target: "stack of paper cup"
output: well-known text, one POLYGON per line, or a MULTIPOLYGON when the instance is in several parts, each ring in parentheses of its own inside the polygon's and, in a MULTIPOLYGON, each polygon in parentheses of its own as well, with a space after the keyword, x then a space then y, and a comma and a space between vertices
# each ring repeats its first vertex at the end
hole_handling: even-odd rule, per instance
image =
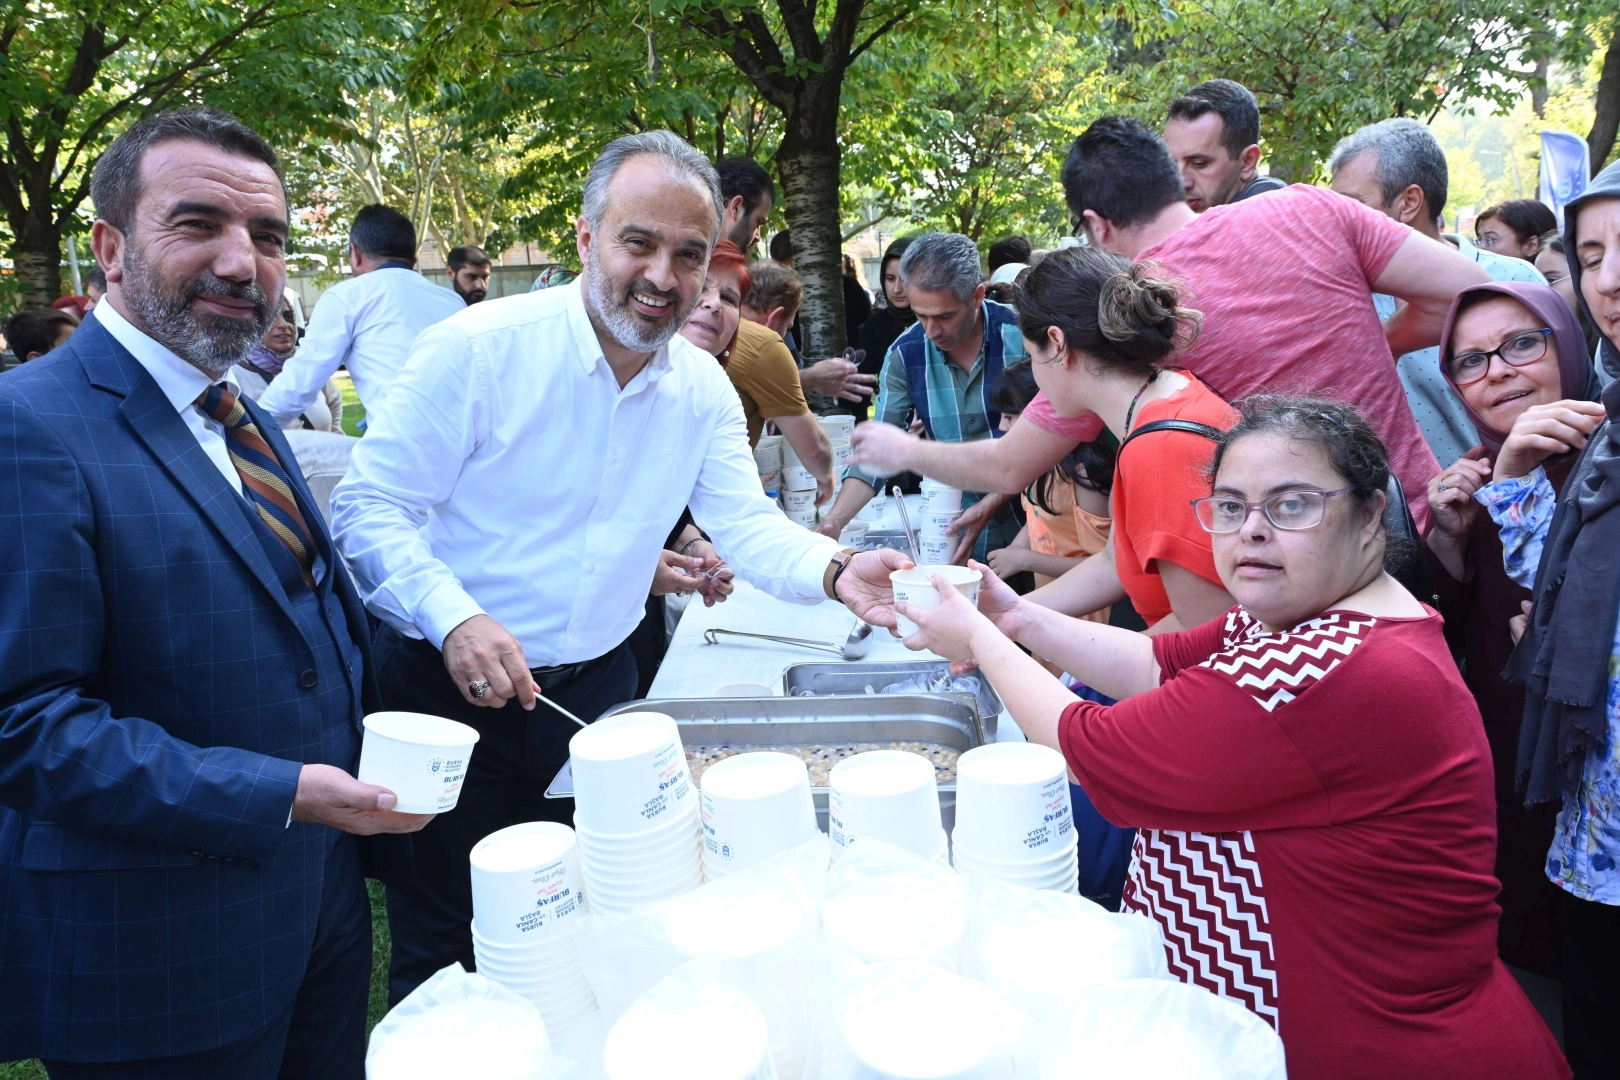
POLYGON ((762 435, 753 452, 763 488, 768 491, 780 491, 780 474, 782 466, 782 447, 785 441, 782 435, 762 435))
MULTIPOLYGON (((976 607, 983 574, 979 571, 968 567, 949 565, 925 565, 918 567, 890 572, 891 586, 895 600, 926 608, 937 606, 942 598, 932 580, 934 576, 944 577, 976 607)), ((897 612, 897 630, 903 638, 918 632, 918 626, 913 620, 897 612)))
POLYGON ((1076 893, 1078 884, 1077 835, 1072 814, 1064 758, 1056 751, 1034 743, 1005 742, 978 747, 963 754, 958 761, 955 829, 953 839, 954 866, 962 873, 986 876, 1025 887, 1076 893))
POLYGON ((959 538, 947 531, 962 515, 962 491, 925 478, 920 486, 922 494, 918 538, 919 552, 926 563, 948 563, 959 542, 959 538))
POLYGON ((812 473, 804 467, 800 458, 790 443, 784 440, 781 446, 783 467, 782 472, 782 490, 814 490, 816 486, 816 479, 812 473))
POLYGON ((859 838, 875 837, 928 858, 944 858, 948 843, 942 823, 936 773, 932 762, 918 754, 894 750, 878 750, 857 754, 835 765, 829 775, 829 830, 835 858, 859 838))
POLYGON ((623 914, 639 905, 687 892, 701 884, 701 827, 699 807, 676 724, 667 714, 633 711, 601 720, 573 735, 570 745, 576 804, 575 821, 585 882, 594 913, 623 914))
POLYGON ((875 966, 855 977, 836 1014, 837 1054, 842 1066, 836 1073, 866 1080, 1011 1080, 1015 1073, 1010 1030, 1011 1010, 980 982, 930 965, 893 961, 875 966))
POLYGON ((807 767, 799 757, 773 752, 743 753, 714 764, 704 774, 700 796, 704 838, 703 863, 706 876, 710 881, 734 870, 746 868, 814 838, 818 831, 807 767))
POLYGON ((720 982, 709 982, 697 994, 676 992, 681 988, 660 983, 634 1001, 608 1032, 603 1052, 603 1067, 607 1080, 776 1080, 777 1074, 771 1054, 766 1020, 762 1012, 743 992, 720 982))
POLYGON ((472 930, 477 971, 536 1004, 549 1031, 565 1028, 589 1014, 597 1006, 575 950, 572 933, 576 919, 586 911, 578 848, 574 831, 563 824, 536 822, 509 827, 487 836, 471 850, 470 861, 474 915, 472 930))
POLYGON ((827 436, 830 443, 836 446, 841 443, 850 443, 855 425, 855 418, 847 413, 817 416, 817 421, 827 436))

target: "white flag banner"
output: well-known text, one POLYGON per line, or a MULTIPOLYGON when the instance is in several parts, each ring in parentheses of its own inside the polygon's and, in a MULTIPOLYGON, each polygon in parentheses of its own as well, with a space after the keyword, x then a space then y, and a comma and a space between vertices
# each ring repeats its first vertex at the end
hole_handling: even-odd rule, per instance
POLYGON ((1585 139, 1573 133, 1559 130, 1543 130, 1541 134, 1540 184, 1539 199, 1554 210, 1560 229, 1564 223, 1564 206, 1586 190, 1590 174, 1589 150, 1585 139))

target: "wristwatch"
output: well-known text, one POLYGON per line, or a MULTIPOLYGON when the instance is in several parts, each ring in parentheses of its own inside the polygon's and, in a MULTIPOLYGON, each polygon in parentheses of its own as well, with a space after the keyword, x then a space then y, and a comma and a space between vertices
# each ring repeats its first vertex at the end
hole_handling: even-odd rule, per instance
POLYGON ((829 599, 837 601, 836 586, 838 578, 848 566, 857 552, 854 548, 845 547, 838 550, 832 557, 825 572, 823 581, 824 591, 829 599))

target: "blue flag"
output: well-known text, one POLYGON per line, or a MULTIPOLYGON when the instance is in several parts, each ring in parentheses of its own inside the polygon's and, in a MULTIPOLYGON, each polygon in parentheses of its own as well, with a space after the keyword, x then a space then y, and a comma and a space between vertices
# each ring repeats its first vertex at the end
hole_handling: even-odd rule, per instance
POLYGON ((1586 190, 1590 173, 1589 149, 1585 139, 1573 133, 1557 130, 1543 130, 1541 134, 1540 186, 1539 199, 1554 210, 1560 229, 1564 223, 1564 206, 1586 190))

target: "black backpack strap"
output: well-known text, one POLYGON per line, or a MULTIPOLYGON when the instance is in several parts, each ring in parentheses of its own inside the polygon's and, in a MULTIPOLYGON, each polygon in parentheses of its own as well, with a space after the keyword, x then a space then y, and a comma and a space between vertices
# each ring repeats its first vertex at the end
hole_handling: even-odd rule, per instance
POLYGON ((1119 449, 1120 454, 1130 442, 1143 435, 1163 431, 1173 431, 1201 436, 1212 441, 1217 441, 1225 434, 1221 429, 1200 422, 1176 418, 1165 418, 1146 423, 1135 428, 1120 444, 1119 449))

